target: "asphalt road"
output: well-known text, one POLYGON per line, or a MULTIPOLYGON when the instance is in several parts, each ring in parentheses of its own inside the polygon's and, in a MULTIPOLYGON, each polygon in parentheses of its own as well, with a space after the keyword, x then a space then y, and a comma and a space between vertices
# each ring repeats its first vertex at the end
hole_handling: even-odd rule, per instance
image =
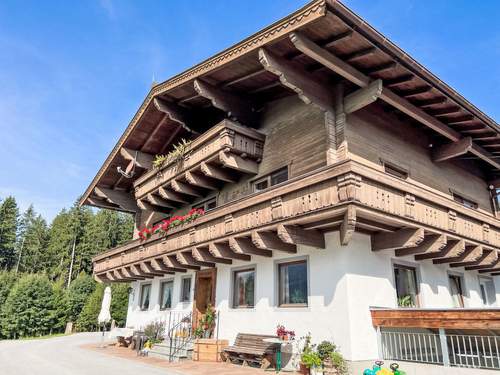
POLYGON ((139 375, 179 375, 165 369, 152 366, 146 364, 103 354, 93 350, 87 350, 79 346, 86 344, 99 343, 100 337, 98 333, 84 333, 39 340, 0 341, 0 375, 139 375))

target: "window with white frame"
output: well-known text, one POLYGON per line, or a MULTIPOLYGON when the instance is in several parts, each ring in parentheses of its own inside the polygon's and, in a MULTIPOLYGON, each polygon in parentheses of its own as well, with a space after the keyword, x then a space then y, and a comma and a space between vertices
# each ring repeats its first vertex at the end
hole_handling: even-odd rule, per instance
POLYGON ((449 274, 448 277, 449 278, 450 292, 452 299, 454 308, 455 307, 464 307, 464 303, 463 282, 462 276, 454 274, 449 274))
POLYGON ((307 261, 305 260, 300 260, 283 263, 278 263, 278 305, 281 307, 296 307, 307 306, 308 300, 308 282, 307 261))
POLYGON ((261 191, 266 189, 271 186, 273 186, 288 180, 288 167, 284 167, 275 171, 270 174, 258 179, 253 182, 253 187, 255 192, 261 191))
POLYGON ((185 277, 181 279, 181 286, 180 301, 183 302, 189 302, 191 299, 191 277, 185 277))
POLYGON ((169 281, 165 281, 161 282, 160 289, 160 309, 164 310, 165 309, 170 309, 172 306, 173 287, 174 283, 173 280, 167 280, 169 281))
POLYGON ((479 285, 481 298, 484 306, 491 306, 495 305, 496 301, 496 293, 494 284, 492 279, 491 278, 483 277, 479 277, 479 285))
POLYGON ((140 309, 143 310, 148 310, 149 308, 150 302, 151 284, 143 284, 141 285, 140 298, 140 309))
POLYGON ((418 286, 416 269, 417 268, 399 264, 394 264, 394 273, 395 283, 397 298, 398 307, 419 307, 418 294, 418 286))
POLYGON ((246 268, 248 269, 237 270, 233 272, 233 308, 250 308, 254 307, 255 297, 255 268, 246 268))
POLYGON ((206 212, 207 212, 216 208, 217 206, 216 196, 207 200, 194 205, 193 208, 198 209, 202 209, 206 212))

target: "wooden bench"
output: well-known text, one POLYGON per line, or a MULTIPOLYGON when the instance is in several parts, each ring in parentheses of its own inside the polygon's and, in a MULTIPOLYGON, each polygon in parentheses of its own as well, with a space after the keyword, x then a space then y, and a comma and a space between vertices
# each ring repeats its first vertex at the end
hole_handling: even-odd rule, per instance
POLYGON ((243 365, 247 365, 251 363, 259 364, 261 368, 265 369, 271 365, 273 356, 276 350, 277 344, 262 341, 267 338, 277 338, 277 336, 239 333, 236 338, 234 345, 224 348, 223 351, 226 362, 241 361, 243 365))

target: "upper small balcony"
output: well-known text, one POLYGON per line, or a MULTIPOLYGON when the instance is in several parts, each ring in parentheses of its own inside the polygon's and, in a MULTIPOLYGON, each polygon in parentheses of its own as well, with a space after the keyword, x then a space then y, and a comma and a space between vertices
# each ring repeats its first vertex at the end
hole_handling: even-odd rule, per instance
POLYGON ((135 191, 135 197, 141 209, 150 209, 156 211, 168 211, 199 197, 205 196, 209 190, 218 190, 221 184, 228 182, 235 182, 243 174, 258 174, 258 163, 261 161, 265 136, 257 131, 237 124, 229 120, 224 120, 189 144, 182 154, 169 159, 159 168, 153 168, 142 176, 134 183, 135 191))

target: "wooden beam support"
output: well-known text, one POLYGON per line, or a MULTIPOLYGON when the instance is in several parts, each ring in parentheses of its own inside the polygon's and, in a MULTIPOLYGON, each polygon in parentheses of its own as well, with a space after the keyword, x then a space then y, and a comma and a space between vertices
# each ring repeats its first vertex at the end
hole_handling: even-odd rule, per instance
POLYGON ((473 270, 490 269, 494 269, 498 268, 498 271, 500 271, 500 256, 496 261, 491 264, 487 265, 481 265, 467 266, 466 265, 465 270, 473 270))
POLYGON ((215 266, 215 263, 226 264, 232 264, 232 260, 230 259, 225 258, 217 257, 212 254, 207 247, 193 247, 192 252, 193 258, 197 260, 198 261, 207 263, 209 262, 215 266))
POLYGON ((200 191, 200 190, 195 188, 188 184, 181 182, 177 180, 172 180, 171 185, 172 189, 176 192, 196 197, 203 197, 203 195, 200 191))
POLYGON ((214 257, 221 258, 233 259, 249 261, 252 259, 248 254, 237 253, 231 250, 229 243, 225 242, 211 242, 209 245, 209 251, 214 257))
POLYGON ((210 178, 200 174, 190 171, 186 171, 185 174, 185 178, 188 183, 194 186, 201 188, 212 190, 216 190, 218 189, 216 181, 210 178))
POLYGON ((98 197, 106 199, 109 202, 118 206, 124 210, 130 212, 136 213, 138 210, 137 204, 132 194, 122 191, 101 187, 95 187, 94 190, 95 193, 98 197))
POLYGON ((229 246, 233 252, 238 254, 257 255, 267 257, 272 257, 273 254, 271 250, 263 249, 257 247, 252 241, 251 237, 231 237, 229 240, 229 246))
POLYGON ((170 267, 179 268, 183 268, 193 270, 200 270, 201 268, 200 266, 188 263, 183 257, 183 263, 181 263, 178 259, 177 255, 173 254, 172 255, 168 255, 163 258, 165 264, 170 267))
POLYGON ((416 247, 423 241, 424 237, 424 228, 404 228, 394 232, 390 233, 384 232, 378 233, 372 236, 372 251, 392 250, 405 248, 416 247))
POLYGON ((343 246, 349 245, 348 244, 351 239, 356 227, 356 223, 357 219, 356 214, 356 209, 354 205, 349 205, 346 212, 345 212, 343 220, 341 224, 340 231, 340 244, 343 246))
POLYGON ((232 169, 242 173, 253 174, 258 174, 258 163, 255 161, 250 159, 244 158, 238 155, 229 152, 219 151, 219 158, 224 167, 232 169))
POLYGON ((294 225, 283 225, 279 224, 278 227, 278 237, 284 242, 289 244, 302 245, 310 246, 325 249, 325 243, 324 234, 317 230, 306 230, 298 226, 294 225))
POLYGON ((422 260, 439 258, 448 257, 457 257, 465 251, 465 240, 449 239, 447 243, 443 249, 438 252, 433 252, 415 255, 415 260, 422 260))
POLYGON ((127 280, 131 281, 144 280, 145 280, 145 278, 136 276, 126 269, 127 268, 122 267, 111 271, 115 276, 115 278, 127 280))
POLYGON ((193 130, 190 126, 192 119, 188 112, 184 110, 184 109, 173 103, 168 102, 158 97, 153 99, 153 103, 158 110, 166 115, 171 120, 175 122, 189 132, 198 135, 199 133, 193 130))
MULTIPOLYGON (((294 32, 290 34, 291 40, 295 47, 306 55, 317 61, 326 67, 357 85, 361 87, 366 87, 371 82, 371 78, 367 76, 328 51, 316 44, 299 32, 294 32)), ((396 94, 388 88, 384 88, 380 98, 387 103, 454 142, 458 141, 462 138, 461 134, 409 102, 408 100, 396 94)), ((497 169, 500 169, 500 163, 494 160, 491 154, 478 145, 474 144, 471 150, 472 153, 497 169)), ((421 89, 420 93, 426 92, 432 89, 429 85, 421 89)), ((416 91, 411 94, 416 95, 416 91)))
POLYGON ((433 234, 431 235, 426 235, 424 239, 418 246, 411 248, 396 249, 395 254, 397 256, 401 256, 421 254, 432 254, 440 252, 447 244, 447 236, 443 234, 433 234))
POLYGON ((379 74, 395 68, 396 68, 398 64, 394 61, 390 61, 390 62, 375 66, 369 68, 364 72, 369 75, 379 74))
POLYGON ((252 242, 257 248, 269 250, 281 251, 289 253, 296 253, 297 249, 296 245, 283 242, 278 236, 276 232, 266 231, 252 231, 251 236, 252 242))
POLYGON ((170 210, 172 209, 161 206, 154 205, 150 203, 147 200, 143 199, 139 199, 141 200, 137 200, 137 205, 140 209, 144 211, 157 212, 168 214, 172 211, 170 210))
POLYGON ((253 105, 250 101, 235 94, 220 89, 198 79, 195 79, 193 84, 196 92, 201 96, 210 100, 213 106, 227 113, 229 118, 247 125, 254 125, 256 116, 253 110, 253 105))
POLYGON ((91 205, 96 207, 105 208, 113 210, 116 210, 120 208, 119 206, 113 204, 108 202, 107 200, 103 200, 99 198, 94 197, 91 197, 87 198, 87 203, 91 205))
POLYGON ((461 255, 454 257, 450 257, 435 259, 433 261, 434 264, 455 263, 460 263, 464 262, 467 263, 472 262, 478 260, 482 256, 483 250, 482 246, 478 245, 472 246, 466 246, 465 251, 461 255))
POLYGON ((158 192, 159 195, 164 199, 177 203, 182 204, 186 204, 190 202, 182 195, 176 192, 164 187, 159 187, 158 192))
POLYGON ((314 104, 322 109, 326 111, 331 110, 333 103, 333 96, 332 91, 319 82, 316 77, 307 72, 297 64, 280 57, 265 49, 259 49, 259 60, 266 70, 278 76, 282 84, 298 94, 299 98, 307 104, 314 104))
POLYGON ((201 162, 201 170, 204 175, 208 177, 226 182, 233 183, 237 181, 237 177, 227 169, 209 164, 205 162, 201 162))
POLYGON ((434 150, 433 155, 433 162, 440 162, 448 160, 465 154, 471 151, 473 143, 471 137, 465 137, 458 141, 447 144, 439 147, 434 150))
POLYGON ((368 47, 357 51, 355 51, 347 55, 343 56, 343 60, 347 62, 353 62, 365 57, 373 54, 377 51, 375 47, 368 47))
POLYGON ((382 92, 383 87, 382 80, 379 79, 372 82, 367 86, 359 89, 348 95, 344 99, 344 112, 347 114, 352 113, 363 108, 368 105, 376 101, 380 96, 382 92))
POLYGON ((211 268, 215 267, 215 263, 214 262, 210 260, 206 260, 202 258, 198 257, 198 253, 194 248, 190 250, 177 253, 177 259, 178 259, 180 263, 190 265, 203 267, 207 267, 211 268))
POLYGON ((169 209, 170 209, 177 207, 168 201, 160 197, 153 194, 148 194, 146 198, 149 203, 155 206, 163 207, 169 209))
POLYGON ((153 155, 145 153, 141 151, 128 149, 128 148, 123 147, 120 149, 120 153, 123 158, 133 164, 137 167, 144 169, 151 169, 154 157, 153 155))
POLYGON ((153 268, 157 271, 161 271, 167 273, 176 272, 184 273, 188 271, 184 268, 181 268, 169 267, 165 264, 162 258, 151 259, 151 264, 153 268))
POLYGON ((409 82, 415 80, 416 76, 412 74, 407 74, 394 78, 384 80, 384 85, 389 88, 393 88, 409 82))
MULTIPOLYGON (((166 273, 165 272, 156 270, 152 267, 151 262, 147 261, 143 262, 140 262, 138 265, 141 271, 147 274, 154 276, 162 276, 166 273)), ((175 274, 172 272, 167 272, 167 274, 175 274)))
POLYGON ((483 249, 483 252, 481 256, 476 260, 453 263, 450 264, 450 267, 455 267, 476 266, 487 266, 491 267, 498 259, 498 254, 496 250, 490 249, 483 249))
POLYGON ((147 278, 153 278, 158 275, 148 273, 142 270, 140 266, 140 264, 131 264, 127 269, 131 274, 137 276, 147 278))

